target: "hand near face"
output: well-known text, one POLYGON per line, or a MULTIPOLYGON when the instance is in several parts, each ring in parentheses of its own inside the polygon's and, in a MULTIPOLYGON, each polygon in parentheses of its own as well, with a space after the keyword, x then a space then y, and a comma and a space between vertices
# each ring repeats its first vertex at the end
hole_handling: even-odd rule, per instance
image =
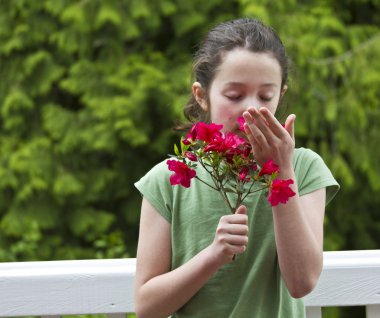
POLYGON ((285 123, 285 128, 281 125, 271 112, 266 108, 263 107, 258 110, 255 108, 249 108, 243 115, 246 122, 244 128, 246 132, 253 149, 253 154, 260 166, 261 166, 267 161, 271 159, 280 167, 291 167, 292 163, 293 153, 295 145, 294 132, 294 122, 296 118, 294 114, 288 116, 285 123))

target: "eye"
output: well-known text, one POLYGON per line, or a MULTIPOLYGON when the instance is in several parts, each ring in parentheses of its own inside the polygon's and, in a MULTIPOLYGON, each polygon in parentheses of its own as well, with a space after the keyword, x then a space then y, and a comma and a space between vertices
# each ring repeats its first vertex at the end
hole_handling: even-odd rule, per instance
POLYGON ((260 99, 264 102, 270 102, 272 99, 272 97, 261 96, 260 99))
POLYGON ((225 95, 226 98, 232 101, 237 101, 241 99, 242 97, 242 95, 235 94, 233 95, 225 95))

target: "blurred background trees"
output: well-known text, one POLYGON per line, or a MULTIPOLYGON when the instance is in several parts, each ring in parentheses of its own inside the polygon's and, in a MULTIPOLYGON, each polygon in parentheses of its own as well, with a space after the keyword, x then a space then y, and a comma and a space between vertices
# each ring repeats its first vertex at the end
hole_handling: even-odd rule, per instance
POLYGON ((342 186, 340 193, 327 209, 325 232, 325 250, 380 249, 380 135, 377 130, 380 123, 380 2, 376 0, 319 1, 183 0, 148 1, 144 0, 0 0, 0 261, 135 257, 141 197, 132 185, 155 164, 168 156, 177 137, 171 130, 175 120, 182 117, 182 108, 190 92, 192 55, 205 32, 220 21, 245 16, 258 17, 278 32, 288 50, 293 65, 290 84, 280 117, 292 112, 297 113, 296 130, 297 146, 309 147, 321 154, 342 186))

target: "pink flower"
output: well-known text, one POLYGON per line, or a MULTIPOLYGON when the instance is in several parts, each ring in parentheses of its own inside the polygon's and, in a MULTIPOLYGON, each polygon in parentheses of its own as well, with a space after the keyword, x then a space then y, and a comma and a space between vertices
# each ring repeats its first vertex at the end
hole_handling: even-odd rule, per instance
POLYGON ((289 185, 294 183, 295 182, 291 179, 285 180, 275 179, 272 184, 270 188, 270 194, 268 198, 268 200, 271 206, 275 206, 279 204, 279 203, 283 203, 285 204, 289 199, 291 197, 295 195, 295 192, 291 189, 289 185))
POLYGON ((239 130, 243 131, 244 132, 245 132, 244 127, 245 122, 246 122, 243 116, 241 116, 237 118, 237 120, 239 124, 239 130))
POLYGON ((279 166, 275 164, 273 160, 268 160, 263 166, 260 171, 259 174, 259 176, 267 175, 271 175, 274 173, 278 173, 279 171, 279 166))
POLYGON ((243 151, 242 149, 243 155, 244 157, 248 157, 250 154, 252 150, 252 147, 250 143, 245 141, 243 145, 243 151))
POLYGON ((192 169, 191 169, 184 163, 180 161, 172 160, 168 160, 167 163, 169 170, 174 172, 175 173, 170 176, 170 184, 172 185, 176 185, 180 184, 185 187, 188 188, 190 187, 190 180, 196 176, 196 171, 192 169))
POLYGON ((205 152, 213 151, 223 153, 227 152, 233 152, 238 149, 240 145, 244 144, 244 140, 233 133, 229 133, 226 135, 223 134, 215 136, 210 142, 204 149, 204 153, 205 152))
POLYGON ((195 162, 198 161, 197 157, 194 153, 187 151, 186 150, 185 154, 188 159, 195 162))
POLYGON ((213 138, 222 135, 220 131, 223 127, 223 125, 218 125, 213 123, 209 124, 207 124, 203 122, 198 122, 191 128, 190 133, 186 137, 188 140, 189 138, 193 140, 197 139, 202 140, 208 142, 212 141, 213 138))
POLYGON ((250 178, 248 175, 249 171, 249 167, 245 166, 241 168, 239 172, 239 176, 238 180, 242 182, 248 181, 247 182, 251 179, 250 178))

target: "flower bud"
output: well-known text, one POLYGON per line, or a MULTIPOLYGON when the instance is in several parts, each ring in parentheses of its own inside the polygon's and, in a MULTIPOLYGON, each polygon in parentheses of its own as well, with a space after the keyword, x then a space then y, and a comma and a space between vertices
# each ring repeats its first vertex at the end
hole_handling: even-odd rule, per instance
POLYGON ((196 161, 194 162, 198 161, 198 160, 195 154, 191 152, 187 151, 186 150, 185 154, 188 159, 192 161, 196 161))

